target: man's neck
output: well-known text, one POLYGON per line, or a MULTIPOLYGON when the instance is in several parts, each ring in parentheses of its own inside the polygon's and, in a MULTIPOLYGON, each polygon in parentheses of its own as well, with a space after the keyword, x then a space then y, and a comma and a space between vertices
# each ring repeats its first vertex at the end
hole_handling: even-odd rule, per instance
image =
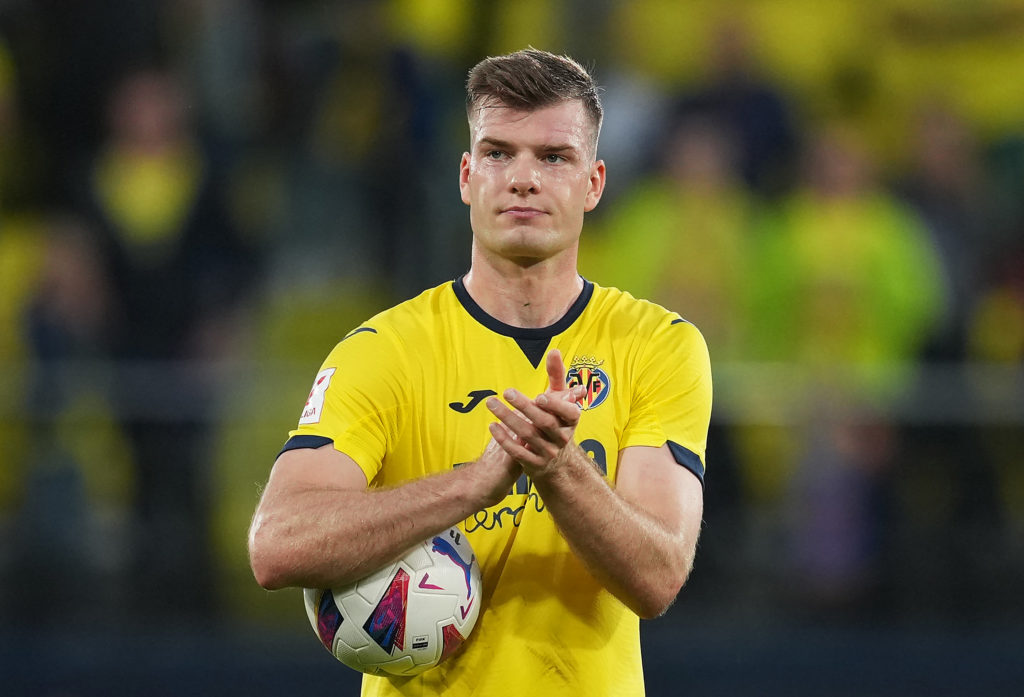
POLYGON ((473 299, 487 314, 508 325, 525 328, 539 328, 549 326, 563 317, 582 292, 584 284, 574 265, 558 266, 544 262, 526 267, 509 264, 499 269, 475 259, 471 269, 462 280, 466 290, 473 299))

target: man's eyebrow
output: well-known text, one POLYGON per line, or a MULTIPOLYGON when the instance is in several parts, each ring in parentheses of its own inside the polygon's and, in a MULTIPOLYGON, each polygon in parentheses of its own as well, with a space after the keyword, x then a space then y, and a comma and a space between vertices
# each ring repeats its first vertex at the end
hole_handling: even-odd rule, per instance
MULTIPOLYGON (((578 150, 577 146, 570 143, 555 143, 551 144, 542 144, 532 149, 538 152, 552 153, 565 152, 574 152, 578 150)), ((513 147, 511 143, 497 138, 489 137, 485 136, 478 141, 478 147, 503 149, 509 149, 513 147)))
POLYGON ((559 143, 545 143, 538 148, 539 149, 548 151, 573 150, 578 148, 571 143, 559 143))
POLYGON ((478 143, 478 147, 492 147, 502 149, 507 149, 512 145, 509 143, 499 139, 488 137, 482 137, 478 143))
POLYGON ((577 146, 569 143, 558 144, 543 145, 539 149, 540 151, 547 152, 559 152, 574 151, 578 150, 577 146))

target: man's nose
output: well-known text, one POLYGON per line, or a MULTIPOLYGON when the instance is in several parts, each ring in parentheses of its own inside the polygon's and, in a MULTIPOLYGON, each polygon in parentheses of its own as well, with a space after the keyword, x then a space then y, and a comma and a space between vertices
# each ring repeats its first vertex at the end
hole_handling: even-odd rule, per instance
POLYGON ((528 160, 518 160, 512 167, 510 171, 510 188, 514 193, 522 195, 529 193, 537 193, 539 190, 539 183, 540 179, 538 170, 533 162, 528 160))

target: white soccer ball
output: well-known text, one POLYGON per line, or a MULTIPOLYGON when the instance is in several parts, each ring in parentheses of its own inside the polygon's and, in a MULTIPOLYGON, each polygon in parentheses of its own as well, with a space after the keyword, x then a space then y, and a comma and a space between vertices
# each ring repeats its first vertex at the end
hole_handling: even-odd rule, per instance
POLYGON ((353 584, 335 589, 304 589, 304 604, 309 621, 326 648, 345 665, 362 672, 410 675, 422 672, 447 659, 470 635, 480 612, 481 580, 480 566, 464 533, 455 526, 411 548, 398 560, 353 584))

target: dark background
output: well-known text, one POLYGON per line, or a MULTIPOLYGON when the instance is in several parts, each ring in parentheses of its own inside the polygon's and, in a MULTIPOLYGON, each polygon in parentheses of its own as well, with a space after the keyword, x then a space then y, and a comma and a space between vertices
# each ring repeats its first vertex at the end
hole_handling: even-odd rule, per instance
POLYGON ((261 487, 322 359, 336 341, 371 313, 466 270, 470 238, 467 211, 457 196, 457 162, 468 140, 463 103, 464 74, 482 57, 531 45, 576 56, 607 89, 600 155, 608 163, 609 189, 584 230, 580 269, 595 282, 624 287, 677 310, 705 331, 717 387, 708 456, 705 526, 691 582, 666 617, 642 624, 649 695, 1019 695, 1024 693, 1024 372, 1024 90, 1024 5, 1014 0, 949 1, 543 2, 282 2, 270 0, 64 2, 5 0, 0 15, 0 693, 13 695, 356 694, 359 677, 330 658, 306 623, 299 591, 263 592, 248 573, 244 536, 261 487))

